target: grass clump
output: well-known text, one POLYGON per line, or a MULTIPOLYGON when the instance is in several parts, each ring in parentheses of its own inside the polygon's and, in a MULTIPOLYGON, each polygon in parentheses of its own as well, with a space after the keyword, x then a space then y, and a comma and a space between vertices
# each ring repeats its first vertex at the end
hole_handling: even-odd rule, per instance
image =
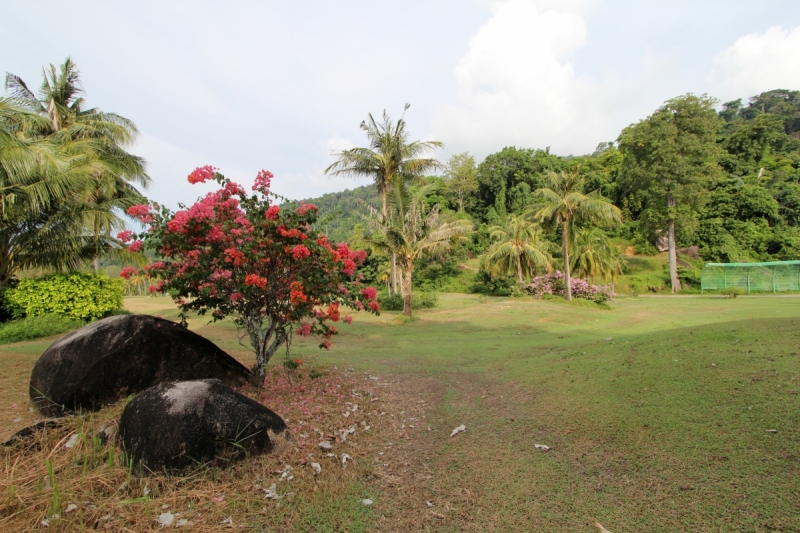
POLYGON ((0 325, 0 344, 5 344, 35 339, 65 333, 84 326, 83 320, 52 314, 37 316, 11 321, 0 325))

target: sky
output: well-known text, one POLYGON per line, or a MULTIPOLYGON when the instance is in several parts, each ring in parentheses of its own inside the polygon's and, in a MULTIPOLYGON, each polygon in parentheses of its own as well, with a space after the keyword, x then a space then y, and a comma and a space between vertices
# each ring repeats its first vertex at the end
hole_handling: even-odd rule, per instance
POLYGON ((405 117, 412 139, 442 141, 446 146, 432 155, 443 161, 454 154, 469 150, 478 160, 507 146, 549 149, 560 156, 591 153, 600 142, 615 140, 623 128, 648 116, 668 99, 687 93, 708 94, 724 102, 778 88, 800 90, 800 1, 679 0, 514 0, 296 1, 80 1, 57 1, 0 2, 0 69, 21 76, 32 89, 40 85, 42 67, 71 57, 79 66, 87 104, 133 119, 142 134, 130 151, 145 158, 152 181, 146 196, 170 207, 192 202, 211 185, 189 185, 185 178, 196 166, 211 165, 242 184, 250 184, 260 168, 274 172, 273 190, 291 199, 309 198, 369 183, 366 179, 332 178, 323 172, 335 160, 334 151, 367 144, 359 125, 369 113, 399 118, 406 103, 412 104, 405 117))

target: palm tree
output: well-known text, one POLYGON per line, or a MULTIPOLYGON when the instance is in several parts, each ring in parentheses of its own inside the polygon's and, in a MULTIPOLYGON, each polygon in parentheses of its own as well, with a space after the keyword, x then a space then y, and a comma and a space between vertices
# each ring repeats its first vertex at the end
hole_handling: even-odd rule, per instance
MULTIPOLYGON (((403 116, 394 124, 384 109, 381 122, 376 121, 372 114, 368 114, 368 119, 361 123, 360 128, 366 132, 369 146, 340 151, 334 154, 340 158, 324 171, 334 176, 370 177, 373 181, 381 197, 382 205, 381 214, 387 218, 389 214, 389 191, 397 180, 403 185, 421 177, 430 171, 441 168, 441 163, 433 158, 420 157, 435 149, 443 147, 443 143, 436 141, 410 141, 403 116)), ((392 257, 392 290, 397 293, 396 257, 392 257)), ((404 113, 411 105, 405 104, 404 113)))
POLYGON ((579 277, 587 278, 594 282, 596 277, 603 279, 610 277, 612 282, 616 280, 618 275, 622 273, 623 263, 620 252, 616 247, 612 246, 607 235, 599 227, 582 227, 580 228, 573 228, 570 246, 570 264, 572 273, 579 277))
POLYGON ((85 100, 81 97, 80 74, 75 64, 68 57, 58 71, 54 65, 43 72, 43 80, 38 98, 18 75, 7 74, 6 87, 14 99, 32 115, 47 119, 32 122, 26 134, 35 138, 46 138, 62 146, 82 161, 73 171, 83 170, 90 178, 85 182, 86 188, 78 195, 79 201, 92 207, 81 210, 88 230, 93 234, 96 251, 95 258, 95 270, 99 270, 99 255, 103 254, 101 234, 108 239, 113 231, 125 225, 118 213, 131 205, 143 202, 144 198, 135 185, 146 188, 151 180, 145 171, 144 160, 125 151, 126 147, 133 143, 139 134, 133 122, 116 114, 103 112, 95 108, 84 109, 85 100))
POLYGON ((542 229, 537 223, 531 222, 520 216, 512 216, 505 227, 495 226, 489 228, 490 237, 496 241, 489 249, 486 261, 487 267, 494 273, 504 275, 515 273, 518 285, 522 285, 524 278, 529 278, 534 275, 540 270, 551 271, 553 259, 550 251, 553 245, 543 237, 542 229))
POLYGON ((571 171, 549 172, 547 176, 547 187, 541 189, 536 192, 539 202, 531 213, 535 219, 553 223, 562 227, 562 249, 565 277, 565 299, 571 302, 572 296, 570 277, 569 239, 569 228, 571 222, 586 222, 591 224, 606 225, 621 223, 622 218, 621 211, 596 191, 587 194, 581 193, 584 179, 579 172, 579 167, 571 171))
POLYGON ((429 187, 423 188, 413 195, 409 193, 400 181, 395 181, 388 195, 387 216, 373 209, 369 221, 377 233, 369 237, 371 245, 393 254, 403 274, 403 315, 412 316, 411 298, 412 294, 412 275, 416 261, 423 255, 439 255, 450 250, 453 243, 459 240, 472 230, 472 223, 466 220, 455 220, 451 222, 445 222, 440 218, 438 204, 428 211, 424 199, 429 187))

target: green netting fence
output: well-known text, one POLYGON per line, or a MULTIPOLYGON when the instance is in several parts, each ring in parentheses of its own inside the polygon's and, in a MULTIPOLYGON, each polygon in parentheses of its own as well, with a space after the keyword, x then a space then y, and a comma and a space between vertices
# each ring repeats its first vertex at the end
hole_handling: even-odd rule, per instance
POLYGON ((777 292, 800 291, 800 260, 786 261, 751 263, 707 263, 702 270, 701 281, 701 293, 710 290, 741 289, 747 293, 758 292, 777 292))

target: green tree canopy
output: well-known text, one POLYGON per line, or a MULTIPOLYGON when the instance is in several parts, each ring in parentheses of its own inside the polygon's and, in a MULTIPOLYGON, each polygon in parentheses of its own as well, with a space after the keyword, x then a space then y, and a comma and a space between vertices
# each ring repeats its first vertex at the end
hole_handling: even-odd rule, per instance
POLYGON ((618 142, 623 155, 619 184, 626 207, 637 218, 644 214, 647 219, 663 225, 656 230, 665 233, 668 241, 672 292, 680 290, 680 282, 678 278, 675 238, 675 225, 679 218, 678 206, 699 209, 706 198, 709 185, 720 176, 719 158, 720 148, 716 141, 721 122, 714 108, 715 99, 689 94, 668 101, 648 118, 623 130, 618 142))

